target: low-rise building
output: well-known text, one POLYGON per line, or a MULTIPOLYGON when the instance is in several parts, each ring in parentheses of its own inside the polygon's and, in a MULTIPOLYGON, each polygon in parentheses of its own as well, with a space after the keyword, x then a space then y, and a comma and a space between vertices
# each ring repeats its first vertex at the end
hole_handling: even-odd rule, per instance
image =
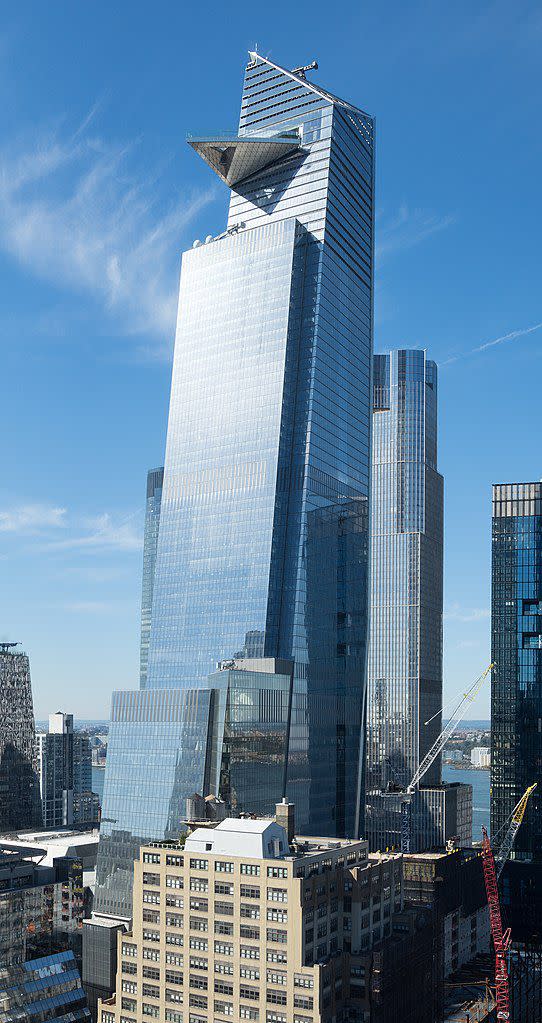
POLYGON ((394 1023, 398 1004, 404 1009, 403 1019, 416 1023, 433 1023, 435 1005, 430 1002, 437 980, 433 965, 432 932, 418 912, 404 911, 401 854, 369 855, 367 841, 293 837, 293 806, 279 803, 277 816, 285 826, 272 819, 227 819, 212 827, 196 828, 184 843, 158 842, 143 846, 135 865, 132 931, 119 933, 116 995, 98 1003, 98 1023, 144 1023, 152 1017, 170 1023, 217 1023, 250 1019, 262 1023, 332 1023, 340 1019, 376 1023, 394 1023))
POLYGON ((3 963, 0 972, 0 1013, 3 1023, 19 1023, 23 1021, 64 1020, 68 1023, 91 1020, 75 959, 71 951, 63 951, 55 954, 9 966, 3 963))

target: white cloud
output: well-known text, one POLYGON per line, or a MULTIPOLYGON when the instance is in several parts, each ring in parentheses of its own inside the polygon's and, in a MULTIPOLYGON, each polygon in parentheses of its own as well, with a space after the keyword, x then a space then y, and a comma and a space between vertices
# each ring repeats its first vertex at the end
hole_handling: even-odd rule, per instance
POLYGON ((140 531, 134 527, 133 522, 135 518, 142 518, 139 511, 132 514, 120 522, 116 522, 108 512, 99 516, 83 521, 84 531, 79 530, 77 535, 60 540, 52 540, 45 546, 50 550, 85 550, 94 551, 98 549, 115 549, 121 551, 133 551, 140 550, 142 546, 142 537, 140 531))
POLYGON ((182 243, 182 234, 192 218, 214 197, 213 188, 188 196, 161 213, 156 206, 157 184, 148 178, 138 182, 127 171, 134 148, 111 145, 87 134, 92 113, 83 125, 71 138, 52 131, 33 144, 0 149, 0 246, 31 273, 59 287, 90 296, 109 312, 124 333, 151 335, 169 349, 173 337, 178 281, 178 256, 182 243))
POLYGON ((458 621, 464 623, 470 623, 485 620, 490 617, 490 612, 489 608, 466 608, 462 607, 458 604, 454 604, 444 612, 444 619, 458 621))
POLYGON ((384 222, 381 215, 378 217, 375 252, 377 263, 382 263, 388 257, 398 252, 407 250, 421 243, 434 234, 443 230, 454 223, 455 218, 451 215, 439 216, 432 214, 425 210, 417 208, 412 210, 403 203, 396 216, 384 222))
POLYGON ((38 503, 17 506, 9 510, 0 511, 0 532, 6 532, 26 534, 41 533, 51 528, 66 527, 66 508, 38 503))

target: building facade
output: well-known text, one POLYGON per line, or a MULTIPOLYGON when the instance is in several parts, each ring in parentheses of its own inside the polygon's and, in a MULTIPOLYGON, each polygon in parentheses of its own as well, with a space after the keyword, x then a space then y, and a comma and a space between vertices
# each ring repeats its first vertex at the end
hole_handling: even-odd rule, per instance
POLYGON ((33 710, 29 660, 26 654, 14 650, 18 644, 0 643, 0 707, 1 711, 0 732, 0 831, 41 826, 42 821, 39 782, 34 765, 35 726, 33 710))
POLYGON ((516 804, 528 786, 537 783, 503 876, 503 897, 505 914, 514 925, 514 934, 542 941, 542 710, 542 482, 529 483, 497 484, 493 488, 492 553, 492 598, 491 617, 493 670, 491 692, 492 743, 491 748, 491 832, 496 835, 506 824, 516 804))
POLYGON ((68 1023, 77 1023, 81 1021, 90 1021, 90 1016, 76 963, 72 952, 64 951, 13 966, 0 965, 0 1010, 3 1023, 19 1023, 23 1020, 37 1021, 63 1019, 68 1023))
MULTIPOLYGON (((367 735, 367 790, 384 791, 389 783, 406 788, 441 729, 442 687, 443 541, 443 479, 437 468, 437 367, 422 350, 398 350, 386 355, 374 355, 373 394, 373 472, 371 506, 371 615, 367 735)), ((423 785, 440 784, 440 761, 438 757, 423 779, 423 785)))
POLYGON ((189 143, 231 191, 227 231, 183 254, 173 373, 153 596, 146 688, 193 687, 204 682, 219 661, 239 656, 284 658, 295 662, 288 789, 307 833, 360 834, 361 786, 367 619, 368 509, 373 283, 373 121, 367 114, 321 89, 301 71, 290 71, 252 53, 245 74, 239 130, 229 135, 190 137, 189 143))
POLYGON ((177 843, 155 843, 142 849, 135 865, 133 929, 120 935, 116 995, 99 1004, 98 1023, 119 1023, 122 1017, 141 1023, 152 1016, 173 1023, 213 1023, 227 1019, 280 1023, 333 1023, 340 1019, 361 1023, 369 1017, 373 1023, 394 1023, 399 1016, 410 1023, 433 1023, 433 952, 429 930, 403 909, 401 855, 369 856, 366 842, 299 838, 290 840, 286 829, 274 820, 234 819, 193 831, 183 847, 177 843))
POLYGON ((154 579, 162 492, 164 472, 163 466, 148 472, 147 480, 143 559, 141 614, 140 656, 140 685, 142 689, 146 688, 154 579))

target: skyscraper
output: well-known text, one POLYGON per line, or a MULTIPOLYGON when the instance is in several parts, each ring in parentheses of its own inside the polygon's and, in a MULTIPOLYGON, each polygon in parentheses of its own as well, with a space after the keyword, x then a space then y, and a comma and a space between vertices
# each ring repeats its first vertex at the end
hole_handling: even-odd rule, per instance
POLYGON ((367 735, 367 835, 374 850, 401 844, 401 824, 407 804, 410 822, 410 851, 419 851, 442 846, 453 836, 463 845, 471 844, 472 816, 472 793, 469 785, 441 785, 441 762, 438 756, 421 780, 421 787, 406 801, 400 790, 405 790, 441 729, 442 693, 443 533, 443 480, 437 468, 437 368, 423 350, 399 350, 373 357, 373 409, 371 523, 371 576, 367 735))
POLYGON ((358 834, 366 656, 369 459, 373 284, 373 171, 374 125, 371 117, 308 80, 305 70, 289 71, 252 52, 246 71, 238 131, 228 135, 191 137, 188 142, 232 192, 227 230, 184 254, 183 259, 153 600, 147 688, 191 687, 204 681, 219 660, 241 656, 284 658, 295 662, 288 791, 296 805, 301 829, 307 833, 358 834), (325 621, 326 636, 315 631, 325 621))
POLYGON ((0 829, 6 831, 41 826, 42 819, 38 776, 34 768, 34 749, 35 731, 29 661, 27 655, 14 649, 18 644, 0 642, 0 829))
POLYGON ((491 831, 494 836, 506 825, 514 807, 528 786, 537 783, 503 877, 503 901, 517 939, 532 937, 536 931, 542 940, 542 577, 542 482, 493 485, 492 559, 492 596, 491 619, 493 668, 491 695, 492 736, 491 757, 491 831))
POLYGON ((140 658, 140 689, 146 688, 153 592, 153 588, 159 525, 164 469, 160 467, 149 471, 147 476, 146 507, 144 538, 142 586, 141 619, 140 658))
POLYGON ((49 715, 49 732, 37 732, 36 737, 36 757, 42 804, 43 824, 46 829, 73 825, 73 807, 74 789, 73 766, 73 714, 58 713, 49 715))
MULTIPOLYGON (((384 790, 389 782, 406 787, 441 729, 442 687, 443 533, 443 479, 437 468, 437 368, 423 350, 400 350, 374 356, 373 397, 373 467, 371 509, 371 624, 369 648, 369 686, 367 732, 367 790, 384 790)), ((440 784, 440 757, 423 778, 424 785, 440 784)))

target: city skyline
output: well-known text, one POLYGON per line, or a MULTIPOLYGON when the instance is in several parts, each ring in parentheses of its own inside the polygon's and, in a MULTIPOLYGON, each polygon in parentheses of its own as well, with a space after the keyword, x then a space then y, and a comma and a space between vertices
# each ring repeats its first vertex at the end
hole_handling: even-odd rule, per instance
MULTIPOLYGON (((220 220, 220 191, 194 192, 196 171, 178 151, 197 89, 209 116, 217 98, 205 77, 196 85, 199 56, 183 45, 174 75, 165 60, 151 77, 151 96, 172 92, 162 111, 131 96, 113 61, 113 49, 105 49, 99 77, 90 68, 97 41, 89 21, 61 27, 50 11, 46 21, 17 19, 6 43, 6 74, 13 93, 0 152, 12 188, 1 193, 2 264, 8 300, 4 310, 7 369, 15 383, 4 403, 5 429, 16 433, 16 458, 1 494, 1 555, 13 582, 4 589, 3 638, 20 640, 32 657, 36 713, 40 719, 56 706, 69 705, 79 717, 107 718, 111 689, 137 686, 139 608, 144 474, 162 460, 169 366, 157 358, 172 338, 177 253, 220 220), (88 262, 62 264, 50 254, 64 249, 76 216, 87 232, 111 222, 107 196, 120 186, 120 143, 141 134, 145 137, 127 172, 139 186, 143 202, 109 234, 79 236, 88 262), (162 247, 150 251, 160 271, 152 298, 127 257, 129 243, 148 272, 141 246, 154 224, 162 247), (35 84, 23 81, 17 66, 24 39, 37 81, 52 73, 51 86, 35 104, 35 84), (92 170, 104 186, 99 193, 81 185, 92 170), (84 23, 88 59, 71 34, 84 23), (52 70, 46 56, 52 40, 63 57, 52 70), (151 161, 163 163, 147 187, 151 161), (108 267, 102 252, 117 257, 108 267), (188 88, 178 90, 185 71, 188 88), (25 379, 24 401, 17 384, 25 379)), ((535 439, 528 427, 540 350, 540 312, 536 305, 536 253, 529 228, 536 218, 539 198, 529 174, 523 176, 522 203, 512 201, 500 212, 499 229, 520 254, 521 272, 510 282, 499 254, 493 210, 513 166, 500 147, 500 119, 513 125, 513 160, 523 168, 540 146, 532 128, 538 88, 529 33, 535 5, 520 4, 496 25, 485 6, 474 23, 467 22, 467 7, 451 26, 443 15, 411 10, 409 25, 398 9, 390 21, 372 15, 364 25, 364 62, 354 60, 362 22, 352 13, 338 31, 315 25, 305 59, 320 59, 322 81, 334 81, 340 94, 362 96, 380 124, 376 351, 409 346, 426 347, 441 369, 441 468, 447 480, 445 640, 445 702, 489 660, 489 520, 492 482, 539 477, 535 439), (515 429, 485 415, 484 394, 508 405, 515 429), (409 112, 423 108, 426 128, 407 155, 409 112), (392 55, 395 74, 405 72, 400 96, 386 69, 385 54, 392 55), (469 496, 469 531, 463 529, 466 492, 469 496), (429 76, 435 85, 434 96, 426 96, 429 76), (432 50, 446 55, 437 68, 432 50)), ((254 43, 236 17, 219 33, 205 30, 206 57, 220 73, 219 127, 224 127, 241 79, 224 65, 224 45, 242 51, 254 43)), ((284 63, 298 59, 296 15, 288 43, 256 17, 252 31, 284 63)), ((488 694, 473 710, 474 718, 488 716, 488 694)), ((121 26, 113 16, 110 40, 119 42, 121 26)), ((142 9, 135 6, 131 32, 141 27, 142 9)), ((125 60, 141 59, 136 38, 125 60)))

